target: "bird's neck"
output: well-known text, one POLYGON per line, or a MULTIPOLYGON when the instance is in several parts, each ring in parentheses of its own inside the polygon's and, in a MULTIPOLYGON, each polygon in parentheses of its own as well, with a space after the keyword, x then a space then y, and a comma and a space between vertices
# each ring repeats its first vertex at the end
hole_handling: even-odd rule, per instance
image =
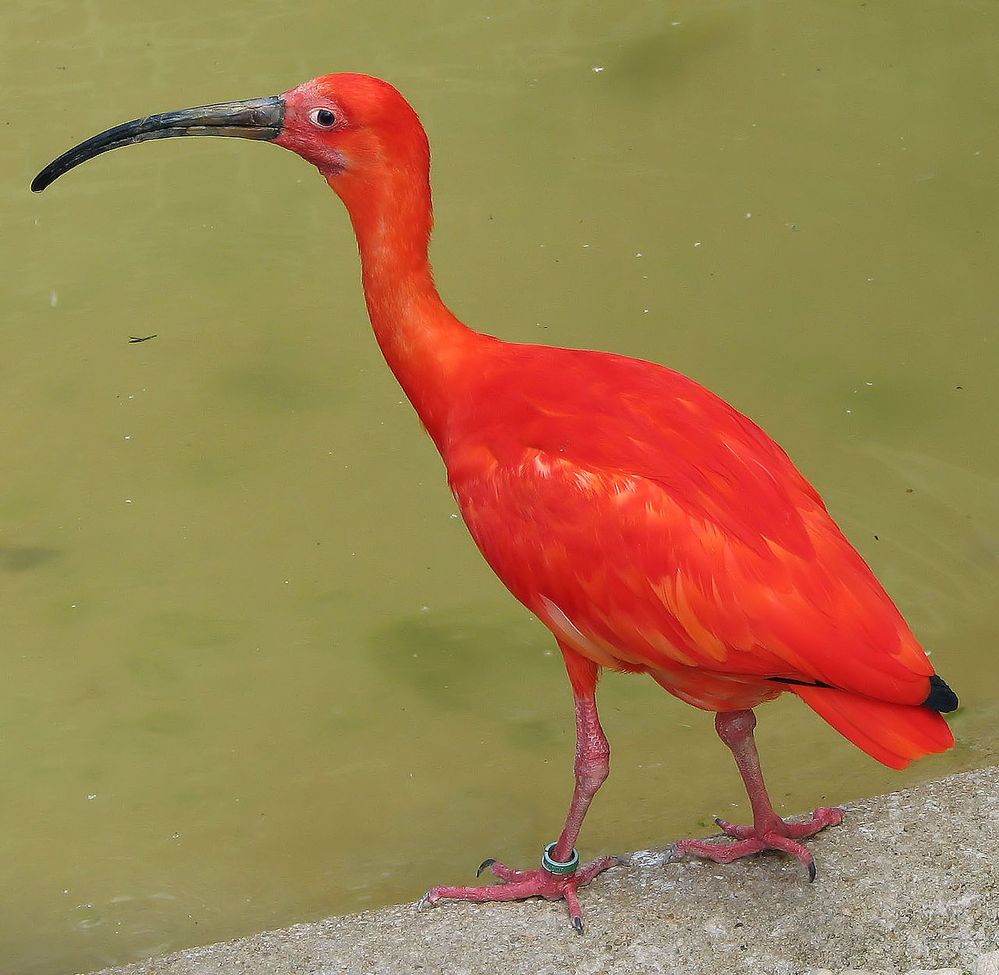
POLYGON ((340 179, 332 186, 346 204, 357 239, 361 259, 363 288, 370 320, 380 348, 388 364, 439 448, 462 364, 479 344, 494 341, 466 327, 444 304, 434 283, 428 253, 432 216, 429 182, 412 179, 353 185, 340 179))

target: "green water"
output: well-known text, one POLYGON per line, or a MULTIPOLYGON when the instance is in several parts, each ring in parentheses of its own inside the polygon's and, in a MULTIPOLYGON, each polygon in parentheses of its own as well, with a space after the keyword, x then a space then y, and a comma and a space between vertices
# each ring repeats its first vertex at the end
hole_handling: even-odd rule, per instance
MULTIPOLYGON (((433 254, 442 292, 466 321, 510 339, 612 349, 671 364, 710 385, 760 422, 790 450, 899 603, 966 705, 954 720, 959 748, 900 775, 879 767, 791 699, 761 710, 760 742, 775 798, 792 812, 995 761, 999 562, 997 333, 999 6, 990 3, 820 2, 471 3, 199 4, 56 0, 7 6, 0 35, 0 201, 3 207, 0 423, 0 972, 61 975, 302 920, 416 898, 433 883, 464 881, 487 854, 528 865, 560 826, 571 782, 572 704, 552 642, 492 577, 463 532, 436 456, 383 364, 367 328, 349 223, 317 174, 277 148, 220 140, 179 140, 106 155, 34 197, 27 182, 55 154, 112 123, 159 110, 276 92, 328 70, 358 70, 387 76, 411 97, 432 134, 438 226, 433 254)), ((639 679, 610 676, 601 697, 615 768, 582 833, 583 854, 652 846, 707 829, 711 814, 747 815, 740 785, 705 716, 639 679)))

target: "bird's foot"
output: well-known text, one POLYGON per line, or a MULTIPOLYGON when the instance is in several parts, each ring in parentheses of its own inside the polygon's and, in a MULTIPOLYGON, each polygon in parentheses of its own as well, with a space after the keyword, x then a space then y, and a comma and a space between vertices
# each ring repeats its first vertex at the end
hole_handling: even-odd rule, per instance
POLYGON ((572 924, 577 933, 583 934, 582 912, 576 890, 587 884, 605 870, 621 864, 621 860, 614 856, 603 856, 582 867, 578 867, 578 856, 574 849, 572 859, 563 864, 552 860, 550 854, 554 844, 546 849, 540 869, 529 871, 515 870, 489 857, 477 869, 477 877, 488 868, 501 882, 497 884, 478 887, 464 886, 437 886, 428 891, 420 901, 418 907, 433 906, 443 899, 460 899, 478 902, 523 900, 532 897, 542 897, 549 900, 565 899, 572 924))
POLYGON ((771 849, 785 852, 795 857, 806 868, 810 881, 815 881, 816 871, 813 854, 799 841, 812 836, 826 827, 841 824, 844 814, 839 808, 819 807, 804 822, 788 822, 776 816, 762 826, 743 826, 733 824, 719 818, 714 821, 729 836, 733 837, 733 842, 718 842, 690 839, 682 840, 673 845, 670 855, 671 859, 692 855, 713 860, 720 863, 729 863, 737 859, 771 849))

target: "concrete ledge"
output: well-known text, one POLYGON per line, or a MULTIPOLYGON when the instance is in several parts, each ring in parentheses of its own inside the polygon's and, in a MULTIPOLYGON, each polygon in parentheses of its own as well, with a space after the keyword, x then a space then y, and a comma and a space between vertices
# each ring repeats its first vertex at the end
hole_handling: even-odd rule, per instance
POLYGON ((421 972, 442 975, 566 975, 615 975, 755 972, 788 975, 826 969, 900 973, 953 969, 984 975, 999 975, 999 895, 995 857, 999 847, 999 768, 960 774, 909 790, 850 804, 846 822, 810 841, 820 867, 817 882, 809 886, 798 864, 770 854, 723 867, 695 860, 665 864, 662 850, 634 853, 631 866, 607 872, 581 893, 587 928, 582 938, 572 931, 563 904, 542 902, 476 905, 449 902, 417 914, 413 904, 306 924, 107 971, 103 975, 398 975, 421 972))

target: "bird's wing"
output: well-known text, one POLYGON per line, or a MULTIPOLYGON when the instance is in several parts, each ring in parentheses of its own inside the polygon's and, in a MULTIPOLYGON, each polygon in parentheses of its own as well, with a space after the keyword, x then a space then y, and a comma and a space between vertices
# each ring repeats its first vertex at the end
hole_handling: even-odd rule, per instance
POLYGON ((544 396, 544 410, 519 405, 514 416, 495 400, 490 422, 455 440, 448 461, 451 484, 476 544, 510 590, 555 630, 602 665, 647 670, 689 667, 708 674, 822 683, 905 703, 921 702, 932 667, 891 600, 826 511, 821 499, 773 441, 749 420, 692 381, 652 366, 655 382, 624 387, 634 398, 544 396))

